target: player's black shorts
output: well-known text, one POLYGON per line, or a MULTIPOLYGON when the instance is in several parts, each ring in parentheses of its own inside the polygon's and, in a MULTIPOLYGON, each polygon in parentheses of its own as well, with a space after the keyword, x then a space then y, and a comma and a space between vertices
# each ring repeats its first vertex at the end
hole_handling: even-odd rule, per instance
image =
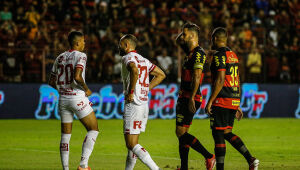
POLYGON ((211 128, 217 130, 221 130, 232 129, 233 127, 235 116, 237 110, 229 109, 221 107, 213 106, 211 107, 212 111, 212 115, 210 117, 210 124, 211 128))
MULTIPOLYGON (((189 100, 188 98, 178 98, 176 108, 176 125, 179 126, 189 127, 192 123, 193 118, 195 113, 191 113, 189 110, 188 106, 189 100)), ((201 104, 201 102, 199 102, 195 101, 195 106, 197 111, 200 108, 201 104)))

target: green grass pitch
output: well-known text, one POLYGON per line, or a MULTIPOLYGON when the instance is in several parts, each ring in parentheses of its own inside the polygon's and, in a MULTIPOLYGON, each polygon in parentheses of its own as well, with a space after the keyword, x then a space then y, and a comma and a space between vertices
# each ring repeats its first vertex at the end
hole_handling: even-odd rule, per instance
MULTIPOLYGON (((41 170, 52 169, 62 169, 61 166, 59 152, 60 130, 60 120, 0 120, 0 169, 37 169, 41 170)), ((260 160, 260 170, 295 170, 300 169, 300 120, 294 119, 245 119, 239 122, 235 121, 235 126, 233 132, 240 136, 252 154, 260 160)), ((94 170, 120 170, 124 169, 125 161, 127 152, 124 141, 122 131, 122 120, 99 120, 100 134, 96 142, 95 147, 89 162, 90 167, 94 170)), ((162 168, 168 170, 175 169, 180 163, 178 151, 178 142, 174 132, 175 128, 175 120, 149 120, 147 126, 146 133, 142 133, 139 143, 147 149, 156 163, 162 168)), ((76 169, 79 163, 82 142, 85 136, 86 132, 79 121, 75 121, 73 127, 73 131, 70 144, 70 169, 76 169)), ((209 126, 209 119, 203 120, 194 120, 191 128, 190 133, 197 137, 200 141, 209 151, 213 152, 214 145, 209 126)), ((244 170, 248 169, 246 161, 231 145, 227 143, 227 149, 225 161, 225 169, 230 170, 244 170)), ((190 150, 189 163, 190 169, 205 169, 203 156, 192 150, 190 150)), ((134 170, 145 170, 148 168, 138 160, 134 170)))

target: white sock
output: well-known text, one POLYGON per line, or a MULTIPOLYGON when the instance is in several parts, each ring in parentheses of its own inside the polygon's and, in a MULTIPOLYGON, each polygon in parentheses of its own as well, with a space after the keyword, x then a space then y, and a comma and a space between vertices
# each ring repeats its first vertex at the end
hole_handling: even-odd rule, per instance
POLYGON ((63 170, 69 170, 69 143, 71 136, 71 134, 66 134, 62 133, 61 135, 60 148, 60 152, 61 160, 63 168, 63 170))
POLYGON ((127 158, 126 161, 126 165, 125 170, 133 170, 134 167, 136 163, 137 157, 131 150, 128 150, 127 158))
POLYGON ((93 150, 94 145, 99 132, 94 130, 90 130, 92 131, 88 131, 83 143, 82 148, 82 153, 81 157, 80 166, 83 168, 87 168, 88 166, 88 161, 91 154, 93 150))
POLYGON ((152 170, 159 170, 159 168, 152 159, 149 153, 139 144, 137 144, 137 146, 136 144, 132 150, 133 153, 146 165, 152 170))

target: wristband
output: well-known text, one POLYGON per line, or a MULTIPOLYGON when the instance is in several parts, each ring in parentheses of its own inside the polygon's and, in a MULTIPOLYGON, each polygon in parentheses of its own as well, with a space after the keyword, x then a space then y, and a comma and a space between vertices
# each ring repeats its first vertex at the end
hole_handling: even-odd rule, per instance
POLYGON ((130 93, 128 94, 133 94, 134 92, 134 90, 130 90, 130 93))

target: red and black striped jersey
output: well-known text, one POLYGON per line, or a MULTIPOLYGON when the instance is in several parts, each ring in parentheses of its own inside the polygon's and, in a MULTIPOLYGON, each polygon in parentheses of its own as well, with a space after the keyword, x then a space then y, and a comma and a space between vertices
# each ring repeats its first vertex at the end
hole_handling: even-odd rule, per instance
MULTIPOLYGON (((204 51, 201 47, 197 46, 193 51, 191 51, 189 55, 185 57, 182 68, 181 81, 179 96, 180 97, 182 97, 189 98, 191 94, 193 89, 192 84, 192 78, 193 72, 195 69, 199 69, 203 70, 204 65, 206 60, 206 55, 204 51)), ((202 81, 203 77, 203 73, 202 72, 201 78, 199 82, 200 85, 199 86, 195 97, 195 101, 201 102, 202 100, 200 88, 202 81)))
POLYGON ((240 88, 238 63, 239 63, 237 55, 227 47, 222 47, 217 50, 213 56, 211 67, 210 66, 212 77, 212 85, 215 82, 218 71, 225 71, 225 79, 224 84, 221 90, 214 101, 212 105, 230 109, 236 109, 239 107, 240 103, 240 88))

